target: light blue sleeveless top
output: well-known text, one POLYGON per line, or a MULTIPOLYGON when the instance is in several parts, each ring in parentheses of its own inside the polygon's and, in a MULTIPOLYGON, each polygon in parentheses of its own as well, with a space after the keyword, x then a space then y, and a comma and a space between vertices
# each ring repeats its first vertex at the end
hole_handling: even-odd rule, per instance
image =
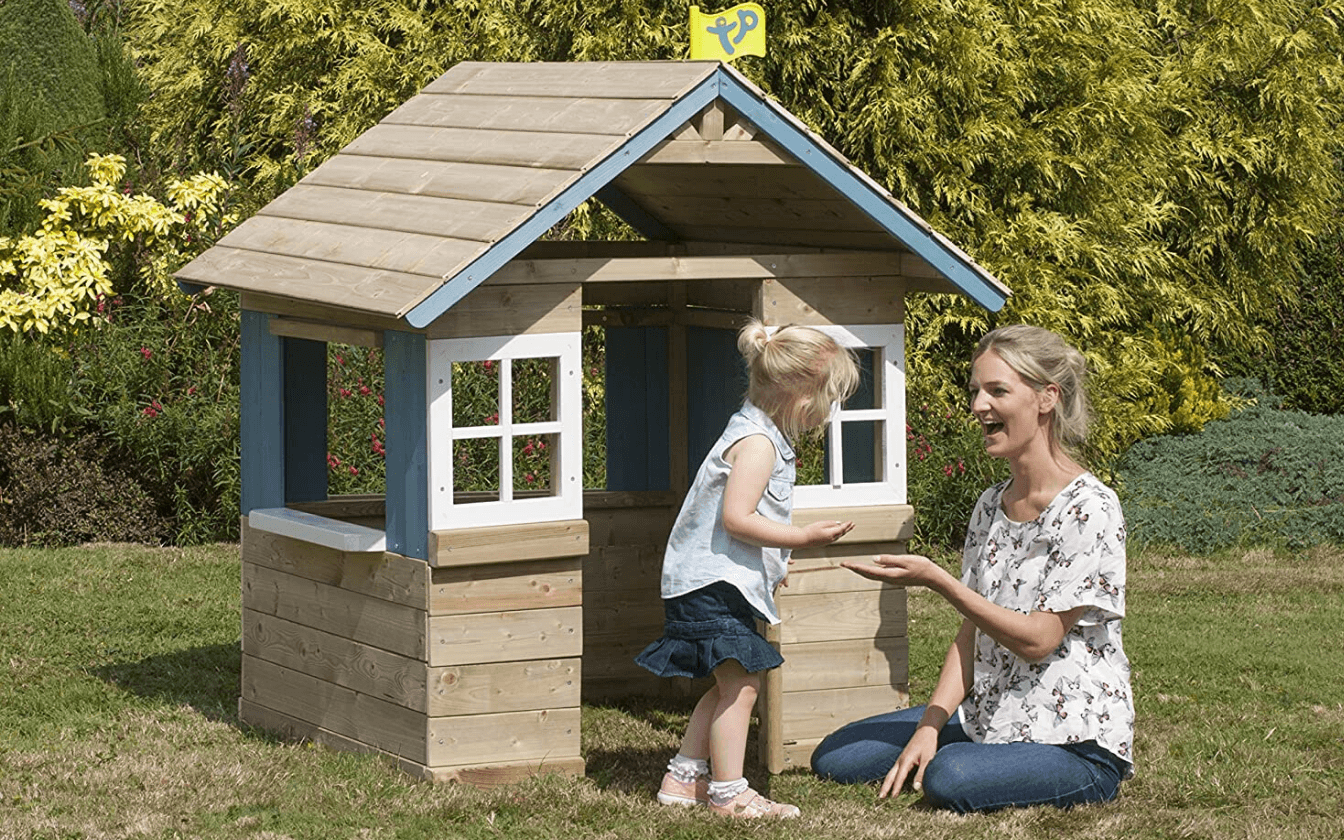
POLYGON ((791 519, 793 486, 795 482, 795 453, 789 442, 765 413, 748 401, 730 419, 725 430, 700 466, 671 532, 662 565, 661 597, 668 600, 722 580, 735 586, 756 611, 772 625, 780 622, 772 594, 787 572, 788 549, 758 546, 732 538, 722 526, 722 503, 730 468, 723 455, 736 441, 761 433, 772 441, 776 455, 773 471, 756 511, 771 520, 787 524, 791 519))

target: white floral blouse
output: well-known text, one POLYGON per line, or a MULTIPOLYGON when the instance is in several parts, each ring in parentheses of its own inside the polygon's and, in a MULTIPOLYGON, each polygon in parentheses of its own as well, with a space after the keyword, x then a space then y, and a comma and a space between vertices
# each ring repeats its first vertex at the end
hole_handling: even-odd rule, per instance
POLYGON ((1054 652, 1036 664, 1020 658, 983 633, 976 634, 972 688, 960 709, 967 736, 981 743, 1031 742, 1061 744, 1091 741, 1133 765, 1134 714, 1129 662, 1122 648, 1121 623, 1125 610, 1126 534, 1121 508, 1114 492, 1088 472, 1067 486, 1034 521, 1010 521, 1000 504, 1008 480, 983 492, 970 523, 963 553, 962 582, 996 604, 1025 614, 1035 610, 1062 612, 1081 606, 1089 607, 1054 652))

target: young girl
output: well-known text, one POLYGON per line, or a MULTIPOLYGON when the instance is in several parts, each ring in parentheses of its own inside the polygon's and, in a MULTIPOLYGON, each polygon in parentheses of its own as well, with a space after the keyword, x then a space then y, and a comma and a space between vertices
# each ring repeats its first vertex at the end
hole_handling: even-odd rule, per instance
POLYGON ((782 656, 756 631, 756 619, 780 623, 772 592, 785 579, 790 549, 829 545, 852 529, 852 522, 819 521, 804 528, 790 525, 796 457, 790 441, 825 425, 833 406, 852 395, 860 377, 853 357, 822 332, 806 327, 786 326, 771 335, 754 320, 740 331, 737 344, 749 368, 748 400, 732 418, 700 467, 669 537, 662 570, 661 592, 665 609, 665 636, 647 647, 635 660, 656 675, 699 678, 713 674, 715 683, 696 704, 678 754, 671 761, 657 797, 662 804, 707 805, 716 813, 738 817, 796 817, 797 807, 768 800, 752 789, 742 774, 750 714, 758 694, 761 672, 783 664, 782 656))

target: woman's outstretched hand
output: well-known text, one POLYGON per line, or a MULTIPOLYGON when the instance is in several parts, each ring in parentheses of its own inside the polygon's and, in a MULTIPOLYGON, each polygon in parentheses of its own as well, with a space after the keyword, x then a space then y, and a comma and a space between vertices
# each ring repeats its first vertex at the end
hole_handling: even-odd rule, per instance
POLYGON ((946 574, 939 566, 927 557, 912 554, 896 555, 883 554, 874 556, 870 562, 848 560, 841 562, 841 566, 872 580, 882 581, 902 586, 930 586, 940 574, 946 574))
POLYGON ((878 793, 879 799, 898 795, 912 770, 916 773, 911 780, 913 789, 917 792, 921 791, 925 767, 937 751, 938 732, 935 728, 920 726, 915 732, 886 776, 878 793))

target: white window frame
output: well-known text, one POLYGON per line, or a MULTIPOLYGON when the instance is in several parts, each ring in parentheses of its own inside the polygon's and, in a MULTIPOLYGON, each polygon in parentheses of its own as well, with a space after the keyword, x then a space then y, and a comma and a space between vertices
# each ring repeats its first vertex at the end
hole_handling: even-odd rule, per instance
POLYGON ((857 410, 837 409, 828 423, 828 473, 832 481, 824 485, 797 485, 794 491, 794 509, 905 504, 907 500, 907 474, 906 467, 904 330, 901 324, 882 325, 814 326, 848 349, 874 351, 874 408, 857 410), (845 421, 880 421, 882 425, 880 464, 881 470, 875 482, 843 483, 843 445, 841 427, 845 421))
POLYGON ((456 339, 432 339, 428 343, 427 386, 429 525, 431 531, 575 519, 582 518, 581 341, 579 333, 552 333, 456 339), (452 364, 486 362, 499 362, 498 424, 460 427, 453 427, 452 364), (453 441, 496 437, 499 441, 499 500, 455 504, 453 441), (553 388, 553 421, 517 423, 512 418, 512 364, 516 359, 557 358, 553 388), (513 440, 526 435, 551 435, 558 454, 551 476, 552 495, 521 498, 514 497, 513 440))

